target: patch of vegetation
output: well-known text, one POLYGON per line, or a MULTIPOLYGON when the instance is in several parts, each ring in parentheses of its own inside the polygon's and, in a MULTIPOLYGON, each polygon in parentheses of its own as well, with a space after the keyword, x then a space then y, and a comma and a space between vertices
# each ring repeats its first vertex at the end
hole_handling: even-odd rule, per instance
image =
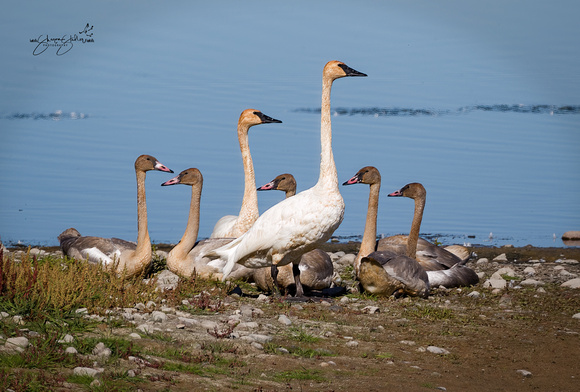
POLYGON ((434 321, 437 320, 446 320, 455 318, 453 310, 447 308, 435 307, 428 305, 422 306, 414 306, 406 308, 403 313, 405 317, 413 318, 426 319, 434 321))
POLYGON ((302 369, 287 371, 277 373, 272 377, 277 381, 284 382, 288 382, 292 380, 304 380, 323 381, 327 380, 321 375, 319 371, 315 370, 302 368, 302 369))
POLYGON ((312 335, 307 332, 304 328, 300 327, 291 327, 288 329, 289 335, 289 339, 295 340, 299 342, 310 343, 314 343, 319 342, 320 338, 312 335))

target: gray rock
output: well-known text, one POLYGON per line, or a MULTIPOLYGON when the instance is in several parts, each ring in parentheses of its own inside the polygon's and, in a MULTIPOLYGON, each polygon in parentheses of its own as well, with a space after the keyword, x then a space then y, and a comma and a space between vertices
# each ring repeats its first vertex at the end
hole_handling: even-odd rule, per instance
POLYGON ((356 255, 354 254, 348 253, 350 254, 346 254, 338 259, 336 262, 336 264, 344 266, 353 265, 356 257, 356 255))
POLYGON ((292 325, 292 321, 285 315, 280 315, 278 318, 278 322, 284 325, 288 326, 292 325))
POLYGON ((359 343, 356 341, 352 340, 346 343, 347 348, 348 347, 353 348, 358 347, 359 343))
POLYGON ((468 297, 477 298, 478 298, 482 295, 477 291, 472 291, 471 293, 467 294, 468 297))
POLYGON ((142 324, 138 326, 137 325, 137 329, 147 334, 150 334, 154 332, 154 330, 153 326, 146 324, 142 324))
POLYGON ((523 272, 526 274, 530 275, 534 275, 536 272, 536 270, 532 267, 526 267, 523 272))
POLYGON ((86 367, 77 367, 73 369, 73 374, 79 376, 86 376, 95 377, 104 370, 98 369, 94 369, 86 367))
POLYGON ((499 289, 503 289, 506 287, 507 283, 503 278, 499 277, 499 278, 495 277, 491 277, 491 278, 487 280, 483 283, 483 287, 486 288, 499 289))
POLYGON ((105 357, 107 358, 111 356, 112 352, 108 347, 106 347, 104 343, 100 342, 95 346, 95 347, 92 352, 92 354, 98 356, 105 357))
POLYGON ((577 313, 572 316, 574 319, 580 319, 580 313, 577 313))
POLYGON ((68 347, 65 349, 65 353, 69 354, 73 354, 73 355, 78 353, 78 351, 73 347, 68 347))
POLYGON ((476 265, 479 265, 486 264, 490 261, 486 258, 479 258, 481 259, 477 260, 476 265))
POLYGON ((238 324, 236 328, 242 330, 254 330, 259 328, 259 324, 256 322, 242 322, 238 324))
POLYGON ((195 325, 199 325, 200 323, 200 322, 194 319, 185 317, 178 317, 178 320, 184 324, 185 324, 186 327, 191 327, 195 325))
POLYGON ((177 287, 179 280, 179 276, 172 272, 168 270, 163 270, 156 276, 157 280, 157 287, 161 290, 173 290, 177 287))
POLYGON ((508 261, 507 257, 505 253, 502 253, 494 258, 493 261, 497 261, 501 262, 508 261))
POLYGON ((154 322, 161 323, 166 322, 167 320, 167 316, 164 312, 158 311, 153 311, 151 314, 151 318, 154 322))
POLYGON ((371 314, 380 313, 380 308, 376 306, 367 306, 362 309, 363 314, 364 313, 371 314))
POLYGON ((574 278, 576 279, 572 279, 565 282, 560 286, 564 287, 573 288, 575 289, 580 288, 580 278, 574 278))
POLYGON ((540 281, 532 279, 527 279, 521 282, 520 281, 520 285, 525 286, 535 286, 544 285, 544 283, 540 281))
POLYGON ((129 337, 133 339, 141 339, 141 336, 139 334, 135 333, 131 333, 130 335, 129 333, 129 337))
POLYGON ((271 336, 259 334, 251 334, 240 338, 243 340, 247 340, 251 342, 257 342, 263 344, 265 344, 269 342, 273 339, 271 336))
POLYGON ((68 334, 67 334, 62 338, 64 339, 59 340, 58 343, 72 343, 74 341, 74 337, 72 335, 68 334))
POLYGON ((8 349, 20 352, 23 352, 29 345, 29 340, 25 337, 12 337, 14 338, 10 338, 6 339, 5 346, 8 349))

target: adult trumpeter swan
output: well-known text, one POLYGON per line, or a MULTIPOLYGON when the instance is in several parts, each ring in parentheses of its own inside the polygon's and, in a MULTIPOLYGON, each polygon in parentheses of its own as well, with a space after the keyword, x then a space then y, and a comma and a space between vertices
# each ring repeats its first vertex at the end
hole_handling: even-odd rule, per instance
POLYGON ((301 255, 316 248, 318 244, 327 241, 343 220, 344 203, 339 191, 337 173, 332 151, 332 138, 330 104, 330 94, 333 81, 346 76, 367 76, 338 61, 330 61, 325 66, 323 72, 322 104, 321 109, 321 159, 319 180, 313 187, 284 200, 264 212, 246 233, 231 243, 212 252, 227 261, 223 271, 223 280, 227 278, 236 263, 239 263, 251 268, 258 268, 274 264, 279 266, 293 263, 297 297, 303 296, 303 289, 300 283, 298 265, 301 255), (261 254, 268 256, 261 263, 256 262, 250 257, 261 254))
POLYGON ((254 168, 249 146, 249 139, 248 135, 250 127, 260 124, 273 123, 281 123, 281 121, 272 118, 255 109, 246 109, 241 114, 239 118, 237 130, 241 153, 243 162, 245 183, 244 194, 240 211, 238 216, 231 215, 227 215, 219 219, 211 233, 210 238, 237 238, 248 230, 253 224, 259 216, 257 193, 256 189, 254 168))
MULTIPOLYGON (((322 290, 331 287, 334 270, 332 261, 329 255, 325 252, 319 249, 315 249, 302 255, 299 265, 301 283, 305 289, 316 290, 322 290)), ((296 195, 296 180, 292 174, 286 173, 277 176, 275 179, 257 189, 258 191, 275 190, 284 191, 286 198, 296 195)), ((277 268, 274 264, 271 269, 276 269, 274 273, 278 286, 287 290, 295 283, 293 275, 293 264, 289 264, 277 268)), ((266 291, 270 291, 275 290, 273 283, 272 270, 266 267, 254 270, 253 277, 254 281, 259 288, 266 291)))
POLYGON ((174 172, 162 164, 155 158, 149 155, 141 155, 135 162, 135 168, 137 183, 138 229, 137 244, 117 238, 103 238, 91 236, 82 236, 75 228, 70 228, 61 233, 58 237, 63 253, 69 257, 82 260, 88 258, 89 262, 100 263, 110 266, 115 265, 117 273, 124 271, 128 275, 135 275, 144 271, 150 264, 152 257, 151 244, 148 231, 145 186, 146 171, 155 170, 172 173, 174 172))

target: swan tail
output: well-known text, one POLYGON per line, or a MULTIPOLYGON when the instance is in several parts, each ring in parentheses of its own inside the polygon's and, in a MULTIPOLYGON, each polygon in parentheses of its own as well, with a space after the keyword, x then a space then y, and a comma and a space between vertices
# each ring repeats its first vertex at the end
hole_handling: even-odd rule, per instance
POLYGON ((216 256, 225 261, 225 264, 222 271, 223 275, 222 277, 222 281, 225 281, 226 279, 232 271, 237 261, 237 250, 240 239, 239 238, 219 248, 213 250, 207 253, 208 256, 216 256))

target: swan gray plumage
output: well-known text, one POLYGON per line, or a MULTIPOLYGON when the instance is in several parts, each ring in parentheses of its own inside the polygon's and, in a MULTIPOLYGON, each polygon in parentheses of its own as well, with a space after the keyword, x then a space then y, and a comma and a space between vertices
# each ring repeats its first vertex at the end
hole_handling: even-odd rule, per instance
POLYGON ((69 257, 82 260, 86 258, 90 262, 103 264, 109 266, 115 266, 118 273, 123 272, 130 276, 142 273, 150 264, 152 257, 151 243, 147 223, 147 214, 145 188, 146 171, 154 170, 172 173, 174 172, 162 164, 155 158, 149 155, 140 155, 135 162, 135 169, 137 181, 138 229, 137 243, 131 242, 116 238, 104 238, 92 236, 82 236, 75 228, 70 228, 62 232, 58 237, 63 253, 69 257))
POLYGON ((377 218, 381 177, 378 169, 372 166, 367 166, 360 169, 353 177, 346 181, 342 185, 369 184, 369 199, 364 231, 359 251, 354 262, 355 273, 364 290, 377 295, 389 296, 402 294, 425 297, 429 294, 430 286, 427 274, 420 264, 413 258, 390 251, 375 251, 376 245, 376 234, 377 218))

